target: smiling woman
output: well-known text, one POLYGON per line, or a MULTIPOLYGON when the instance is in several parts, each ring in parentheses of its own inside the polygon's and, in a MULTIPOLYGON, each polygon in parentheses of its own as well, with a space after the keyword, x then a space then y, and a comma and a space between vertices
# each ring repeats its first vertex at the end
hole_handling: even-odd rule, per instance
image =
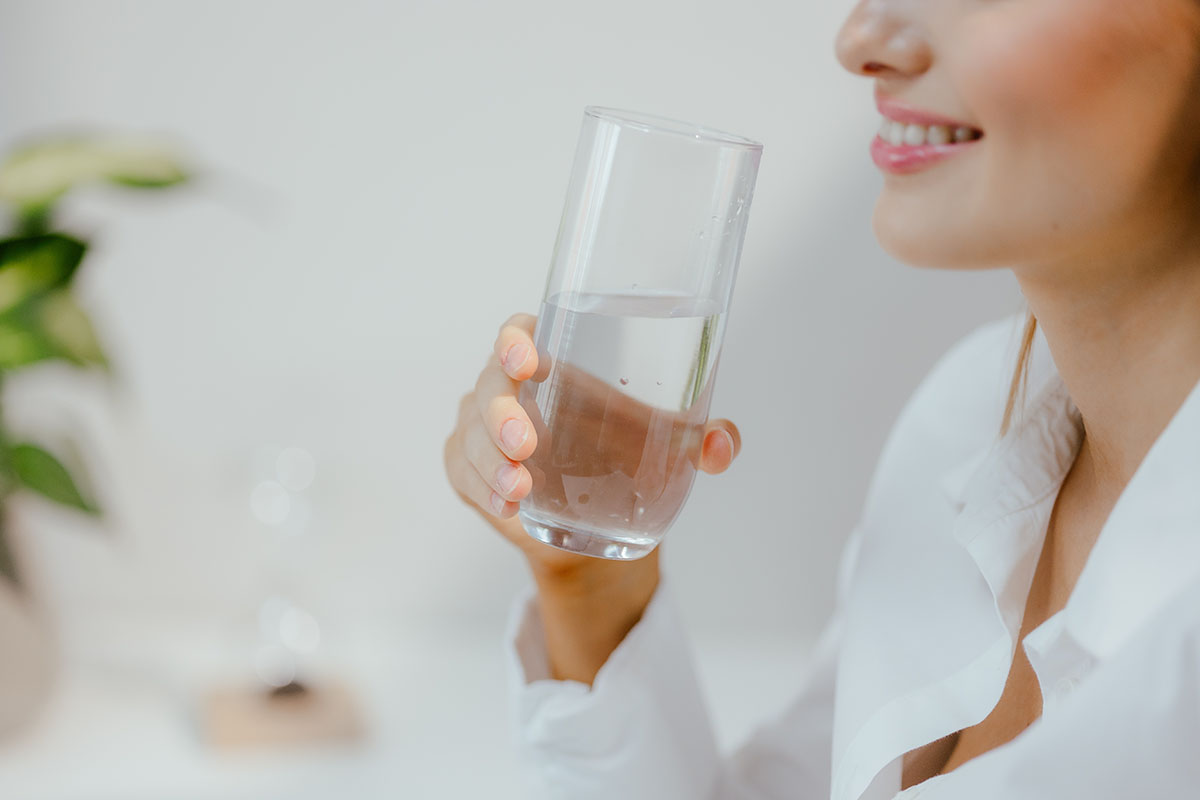
MULTIPOLYGON (((860 0, 838 34, 835 53, 847 71, 873 79, 883 126, 868 148, 885 179, 872 216, 874 233, 887 251, 911 265, 964 270, 1003 267, 1012 270, 1030 307, 1026 316, 985 324, 953 348, 922 383, 891 432, 840 567, 836 609, 797 697, 731 755, 723 758, 714 745, 671 587, 652 557, 617 568, 580 561, 538 569, 543 553, 526 544, 536 582, 514 605, 510 626, 512 683, 524 751, 547 796, 559 798, 678 798, 723 800, 942 798, 946 799, 1194 797, 1200 774, 1195 748, 1200 727, 1200 491, 1200 38, 1200 5, 1191 0, 1062 0, 1052 3, 963 0, 860 0)), ((500 373, 506 352, 531 353, 527 319, 502 329, 491 372, 500 373)), ((465 473, 459 431, 481 425, 469 402, 447 447, 448 469, 465 473)), ((719 473, 737 452, 706 438, 705 466, 719 473)), ((512 385, 477 402, 503 399, 535 369, 525 361, 506 366, 512 385)), ((504 508, 488 521, 507 531, 504 508)))

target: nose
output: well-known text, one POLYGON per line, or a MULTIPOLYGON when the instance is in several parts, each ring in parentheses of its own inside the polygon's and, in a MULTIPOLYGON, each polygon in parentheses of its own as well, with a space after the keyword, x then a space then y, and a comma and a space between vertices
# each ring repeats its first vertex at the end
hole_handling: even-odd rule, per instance
POLYGON ((872 77, 913 77, 929 69, 932 55, 928 40, 917 23, 917 9, 924 0, 860 0, 843 24, 835 40, 835 49, 838 60, 850 73, 872 77))

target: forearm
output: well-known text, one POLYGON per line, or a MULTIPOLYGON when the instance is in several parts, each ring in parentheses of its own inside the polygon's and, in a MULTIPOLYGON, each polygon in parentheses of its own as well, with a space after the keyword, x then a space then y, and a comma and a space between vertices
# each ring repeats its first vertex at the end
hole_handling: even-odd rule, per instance
POLYGON ((641 617, 654 594, 659 581, 658 548, 645 557, 629 562, 595 560, 585 568, 565 573, 534 573, 551 675, 558 680, 574 680, 590 685, 605 662, 641 617))

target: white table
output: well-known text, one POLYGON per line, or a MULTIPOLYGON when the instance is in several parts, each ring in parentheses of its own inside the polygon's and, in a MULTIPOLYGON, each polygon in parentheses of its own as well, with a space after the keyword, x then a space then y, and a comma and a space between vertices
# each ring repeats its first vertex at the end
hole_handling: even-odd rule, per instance
MULTIPOLYGON (((203 747, 196 725, 195 704, 198 691, 236 673, 228 654, 239 650, 211 631, 177 628, 171 633, 161 624, 124 620, 93 621, 88 631, 73 630, 54 696, 34 727, 0 746, 0 798, 19 800, 184 800, 188 798, 323 800, 330 798, 451 798, 528 799, 511 743, 501 631, 434 630, 398 635, 366 626, 330 646, 338 655, 324 666, 359 689, 367 713, 369 736, 359 745, 230 755, 203 747)), ((787 699, 798 685, 809 643, 743 636, 697 638, 701 674, 723 747, 739 740, 757 720, 787 699)))

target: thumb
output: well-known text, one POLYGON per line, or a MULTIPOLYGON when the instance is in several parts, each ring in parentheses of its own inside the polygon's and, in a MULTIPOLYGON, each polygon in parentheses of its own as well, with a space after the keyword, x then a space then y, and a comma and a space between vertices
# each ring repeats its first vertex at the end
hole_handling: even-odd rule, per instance
POLYGON ((701 470, 711 474, 721 473, 730 465, 741 449, 741 439, 736 425, 726 419, 715 419, 708 422, 705 427, 699 466, 701 470))

